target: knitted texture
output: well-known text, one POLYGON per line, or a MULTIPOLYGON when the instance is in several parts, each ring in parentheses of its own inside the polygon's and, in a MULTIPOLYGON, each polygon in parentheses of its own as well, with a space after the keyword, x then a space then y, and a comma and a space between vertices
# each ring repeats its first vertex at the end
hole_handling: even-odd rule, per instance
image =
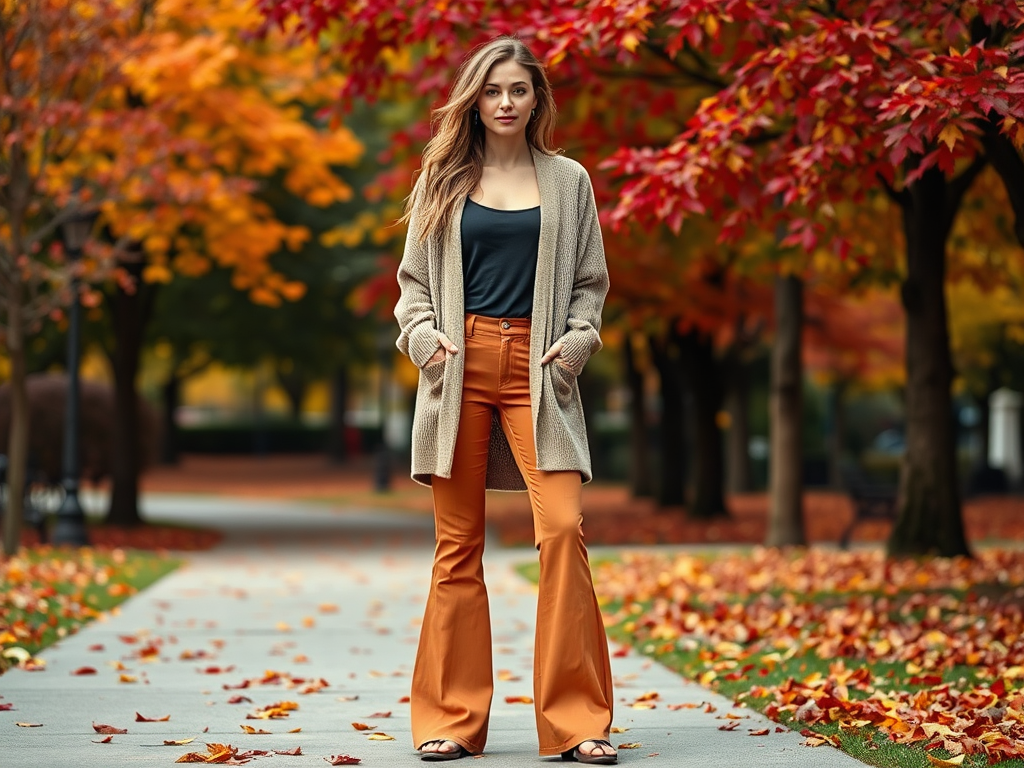
MULTIPOLYGON (((609 284, 602 238, 591 182, 585 169, 577 162, 560 155, 550 156, 534 150, 533 154, 541 201, 541 228, 530 337, 530 393, 538 468, 545 471, 578 470, 587 483, 593 475, 577 378, 591 355, 603 346, 600 337, 601 313, 609 284), (559 339, 563 343, 560 357, 543 367, 540 362, 546 351, 559 339)), ((462 201, 458 202, 446 232, 420 242, 418 218, 414 210, 398 275, 401 296, 394 312, 401 330, 396 345, 420 370, 412 431, 412 479, 429 486, 432 475, 450 478, 460 410, 465 339, 461 231, 462 201), (438 331, 443 332, 461 352, 423 369, 439 347, 438 331)), ((526 490, 526 486, 496 415, 492 424, 486 488, 496 490, 526 490)))

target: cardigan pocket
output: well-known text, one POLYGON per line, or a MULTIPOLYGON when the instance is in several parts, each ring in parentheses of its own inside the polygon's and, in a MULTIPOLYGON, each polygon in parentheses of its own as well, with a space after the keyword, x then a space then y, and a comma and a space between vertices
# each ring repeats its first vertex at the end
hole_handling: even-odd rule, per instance
POLYGON ((575 371, 569 366, 568 362, 564 362, 556 356, 549 365, 556 401, 563 406, 567 405, 571 400, 577 384, 575 371))
POLYGON ((427 383, 430 394, 436 394, 440 392, 443 383, 444 373, 446 366, 446 359, 441 361, 429 364, 421 369, 421 374, 427 383))

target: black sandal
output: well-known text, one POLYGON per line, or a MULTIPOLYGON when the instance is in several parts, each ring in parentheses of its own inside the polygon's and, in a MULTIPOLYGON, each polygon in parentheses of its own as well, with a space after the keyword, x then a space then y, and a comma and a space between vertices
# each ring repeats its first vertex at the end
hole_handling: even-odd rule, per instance
MULTIPOLYGON (((584 754, 579 751, 579 745, 561 754, 562 761, 578 762, 586 764, 591 764, 612 765, 617 764, 617 754, 584 754)), ((598 739, 588 739, 579 744, 582 744, 587 741, 614 749, 608 740, 598 739)))
POLYGON ((471 755, 464 747, 449 739, 435 739, 424 742, 419 748, 422 761, 443 761, 459 759, 471 755), (423 752, 422 748, 428 744, 442 744, 445 742, 449 742, 457 745, 457 750, 440 752, 442 751, 423 752))

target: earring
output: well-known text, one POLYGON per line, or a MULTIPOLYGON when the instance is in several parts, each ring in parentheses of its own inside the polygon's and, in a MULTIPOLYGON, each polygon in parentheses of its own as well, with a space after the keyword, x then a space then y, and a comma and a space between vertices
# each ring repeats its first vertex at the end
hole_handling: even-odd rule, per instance
POLYGON ((473 121, 474 125, 479 123, 479 110, 472 110, 473 114, 473 121))
POLYGON ((531 117, 536 117, 536 109, 532 109, 531 112, 531 117))

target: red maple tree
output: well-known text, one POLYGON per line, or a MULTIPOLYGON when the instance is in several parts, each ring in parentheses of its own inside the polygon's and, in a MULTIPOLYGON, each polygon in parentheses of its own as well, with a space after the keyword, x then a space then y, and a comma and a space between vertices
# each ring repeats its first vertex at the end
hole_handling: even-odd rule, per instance
MULTIPOLYGON (((437 97, 468 45, 499 33, 518 33, 549 65, 557 80, 585 101, 616 93, 623 99, 618 108, 572 133, 585 153, 616 145, 603 166, 623 182, 616 195, 615 222, 664 223, 677 230, 686 216, 705 215, 716 219, 726 240, 740 240, 758 232, 779 232, 780 246, 808 250, 827 247, 840 259, 871 260, 860 239, 841 235, 836 224, 836 207, 882 191, 902 208, 905 257, 902 299, 907 318, 907 450, 901 480, 900 514, 888 546, 892 553, 967 553, 960 511, 950 394, 952 376, 944 290, 947 238, 964 195, 986 163, 997 169, 1017 217, 1016 236, 1024 244, 1024 77, 1021 11, 1003 0, 927 0, 912 5, 896 0, 659 0, 641 3, 634 0, 454 0, 444 3, 407 3, 400 9, 382 1, 353 4, 344 0, 259 0, 267 21, 315 37, 330 27, 330 40, 351 74, 343 97, 390 97, 397 89, 437 97), (644 77, 621 89, 622 77, 644 77)), ((788 295, 799 301, 798 285, 788 295)))

